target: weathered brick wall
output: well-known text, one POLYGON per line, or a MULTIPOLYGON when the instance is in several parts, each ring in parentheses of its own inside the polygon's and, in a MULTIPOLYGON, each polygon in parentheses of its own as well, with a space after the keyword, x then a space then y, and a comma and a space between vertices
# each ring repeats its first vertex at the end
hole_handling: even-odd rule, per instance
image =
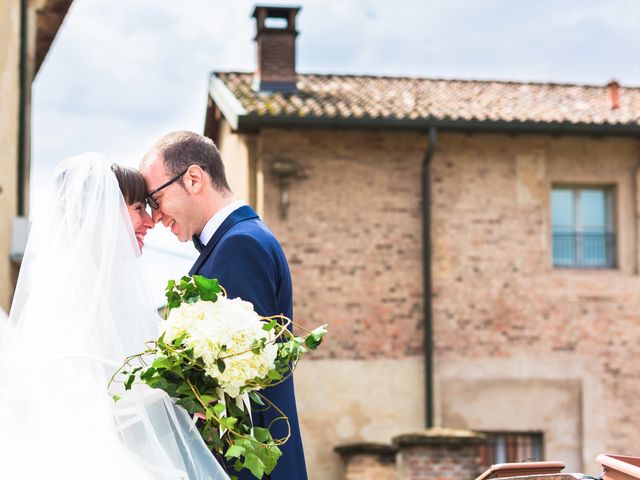
POLYGON ((477 446, 466 446, 453 449, 447 446, 430 447, 418 446, 412 446, 400 451, 397 478, 403 480, 474 480, 481 472, 477 446))
MULTIPOLYGON (((580 137, 441 134, 433 161, 432 177, 434 338, 436 373, 446 371, 450 381, 475 374, 473 366, 480 365, 497 382, 507 379, 563 379, 577 382, 582 401, 569 406, 583 437, 578 439, 568 433, 545 437, 547 455, 573 448, 579 461, 567 467, 592 470, 586 463, 605 450, 631 454, 640 439, 640 404, 635 400, 640 378, 640 337, 640 281, 637 273, 638 257, 636 166, 640 158, 638 140, 580 137), (555 183, 615 186, 618 268, 611 270, 563 270, 551 268, 550 188, 555 183)), ((380 131, 283 130, 262 130, 257 150, 265 187, 264 218, 283 244, 293 272, 296 320, 310 326, 328 322, 331 330, 325 346, 312 358, 349 360, 398 359, 422 355, 422 252, 420 171, 427 140, 424 134, 380 131), (269 170, 269 162, 278 156, 285 156, 301 164, 305 174, 291 183, 289 219, 279 219, 279 189, 269 170)), ((366 392, 353 392, 353 401, 368 418, 375 418, 378 411, 367 411, 366 392)), ((530 426, 539 418, 539 429, 546 432, 554 416, 540 418, 535 411, 526 411, 530 426)), ((488 419, 484 428, 491 429, 491 420, 499 411, 476 412, 488 419)), ((436 390, 437 407, 441 410, 449 401, 436 390)), ((367 440, 364 428, 348 438, 367 440)), ((461 418, 458 427, 476 428, 461 418)), ((417 396, 424 385, 413 386, 417 396)), ((368 375, 365 361, 360 374, 368 375)))
MULTIPOLYGON (((397 480, 396 463, 395 451, 391 446, 387 446, 386 451, 382 452, 369 451, 363 450, 364 451, 340 452, 344 466, 343 480, 397 480)), ((378 447, 379 451, 386 447, 378 447)))
POLYGON ((397 480, 474 480, 481 472, 481 464, 478 446, 484 441, 483 437, 474 432, 441 428, 433 428, 417 432, 404 434, 394 437, 393 444, 399 449, 396 458, 397 480))
POLYGON ((640 364, 637 360, 640 342, 640 279, 636 272, 637 250, 634 176, 640 153, 638 142, 633 140, 559 137, 455 136, 442 136, 434 167, 434 284, 435 348, 440 362, 446 363, 448 358, 467 358, 472 366, 475 359, 491 357, 502 358, 529 356, 531 363, 541 358, 548 362, 556 358, 558 371, 562 371, 565 356, 586 359, 604 391, 601 407, 605 418, 605 430, 598 433, 606 439, 606 447, 612 451, 631 452, 640 439, 638 424, 640 405, 635 398, 640 378, 640 364), (573 270, 553 268, 550 238, 550 186, 555 183, 614 186, 619 267, 613 270, 573 270))
POLYGON ((288 257, 294 279, 295 318, 308 326, 330 322, 331 334, 316 356, 346 359, 383 357, 394 358, 420 354, 422 347, 421 193, 419 180, 422 157, 426 146, 426 137, 419 134, 399 134, 360 132, 337 132, 322 130, 295 131, 269 130, 263 133, 259 150, 265 172, 265 218, 280 240, 288 257), (279 218, 279 189, 268 168, 269 162, 280 154, 299 163, 304 171, 303 177, 293 181, 289 191, 290 205, 288 219, 284 221, 279 218))
POLYGON ((396 467, 393 459, 386 459, 382 460, 374 456, 368 455, 362 455, 353 457, 345 467, 346 473, 343 480, 396 480, 396 467))

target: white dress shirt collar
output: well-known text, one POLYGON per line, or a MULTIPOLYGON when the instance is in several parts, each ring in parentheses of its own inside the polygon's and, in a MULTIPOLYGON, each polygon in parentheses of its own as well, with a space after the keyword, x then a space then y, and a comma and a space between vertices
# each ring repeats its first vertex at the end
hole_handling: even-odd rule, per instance
POLYGON ((241 200, 237 200, 224 207, 220 210, 207 222, 199 236, 201 243, 206 246, 218 229, 227 218, 232 213, 239 208, 245 205, 245 202, 241 200))

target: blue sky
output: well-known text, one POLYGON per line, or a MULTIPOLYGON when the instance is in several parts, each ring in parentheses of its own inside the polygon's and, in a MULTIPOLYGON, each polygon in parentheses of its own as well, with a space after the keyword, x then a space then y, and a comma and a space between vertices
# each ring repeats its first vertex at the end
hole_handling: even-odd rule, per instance
MULTIPOLYGON (((135 166, 148 147, 166 132, 178 129, 203 130, 208 72, 214 70, 253 71, 255 64, 254 21, 250 16, 256 1, 239 0, 75 0, 70 11, 36 79, 33 93, 32 212, 38 214, 39 192, 59 160, 87 151, 100 151, 119 163, 135 166)), ((603 84, 614 78, 626 86, 640 86, 640 0, 305 0, 297 2, 261 2, 273 5, 299 5, 297 59, 299 72, 424 76, 440 78, 483 79, 603 84)), ((167 232, 158 227, 149 238, 146 258, 153 277, 164 278, 185 273, 195 254, 189 245, 178 245, 167 232), (169 249, 178 256, 162 255, 157 249, 169 249)))

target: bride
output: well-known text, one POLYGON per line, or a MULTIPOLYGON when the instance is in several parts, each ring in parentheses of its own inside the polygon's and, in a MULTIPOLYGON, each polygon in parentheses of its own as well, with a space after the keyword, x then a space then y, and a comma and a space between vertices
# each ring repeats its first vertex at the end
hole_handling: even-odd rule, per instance
POLYGON ((224 480, 229 478, 207 448, 186 412, 172 403, 165 393, 141 385, 120 394, 121 399, 115 402, 107 390, 109 380, 126 356, 144 349, 144 342, 156 336, 160 320, 151 301, 139 257, 147 229, 153 226, 144 206, 144 181, 137 171, 111 166, 101 155, 86 154, 64 161, 54 172, 54 195, 49 204, 49 214, 33 226, 23 261, 8 322, 0 339, 0 479, 103 480, 224 480))

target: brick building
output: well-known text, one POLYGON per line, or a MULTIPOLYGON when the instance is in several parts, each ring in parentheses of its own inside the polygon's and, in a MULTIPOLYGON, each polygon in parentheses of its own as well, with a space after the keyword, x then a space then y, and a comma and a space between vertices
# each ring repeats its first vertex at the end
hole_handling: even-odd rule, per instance
POLYGON ((485 463, 539 459, 563 460, 569 471, 596 471, 595 456, 606 451, 634 454, 640 441, 640 404, 636 399, 640 384, 640 276, 640 88, 622 88, 615 82, 602 86, 444 80, 420 78, 299 74, 295 68, 296 8, 256 7, 258 63, 255 73, 215 72, 211 76, 205 132, 220 146, 234 192, 253 204, 281 241, 292 267, 296 321, 308 326, 329 323, 330 336, 318 353, 300 365, 296 378, 301 423, 311 479, 341 479, 341 462, 333 447, 352 442, 390 442, 394 436, 432 425, 489 432, 485 463))

